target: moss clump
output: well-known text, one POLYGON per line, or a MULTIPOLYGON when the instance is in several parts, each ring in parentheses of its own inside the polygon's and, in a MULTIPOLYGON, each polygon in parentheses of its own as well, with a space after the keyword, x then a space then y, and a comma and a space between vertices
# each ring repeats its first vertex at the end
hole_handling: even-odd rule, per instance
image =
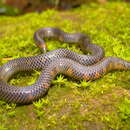
MULTIPOLYGON (((53 88, 51 88, 47 96, 31 105, 23 106, 17 106, 10 104, 0 101, 0 129, 23 129, 23 125, 27 129, 87 129, 94 129, 98 128, 103 129, 121 129, 123 128, 130 129, 129 122, 129 109, 130 105, 128 97, 130 78, 130 72, 117 72, 109 73, 100 79, 92 82, 88 82, 82 81, 79 82, 69 78, 62 75, 57 76, 57 77, 52 83, 53 88)), ((1 28, 0 31, 0 48, 1 52, 0 59, 0 63, 1 65, 5 63, 9 60, 19 57, 31 56, 40 54, 40 50, 35 46, 33 39, 33 33, 38 29, 42 27, 58 27, 67 32, 81 32, 87 34, 89 34, 93 42, 101 46, 105 49, 106 56, 117 56, 130 61, 130 45, 129 41, 130 37, 130 27, 129 29, 130 21, 130 5, 128 4, 117 2, 119 3, 108 3, 104 6, 95 4, 85 5, 75 10, 68 11, 64 12, 58 12, 53 10, 49 10, 42 13, 41 14, 33 13, 28 14, 14 18, 10 17, 1 16, 0 21, 1 28)), ((30 74, 18 74, 15 78, 10 81, 11 84, 20 84, 25 85, 32 84, 36 79, 41 72, 34 72, 30 74)), ((53 50, 53 49, 65 47, 77 52, 82 53, 76 47, 75 45, 69 45, 66 43, 61 43, 57 41, 47 41, 49 51, 53 50)))

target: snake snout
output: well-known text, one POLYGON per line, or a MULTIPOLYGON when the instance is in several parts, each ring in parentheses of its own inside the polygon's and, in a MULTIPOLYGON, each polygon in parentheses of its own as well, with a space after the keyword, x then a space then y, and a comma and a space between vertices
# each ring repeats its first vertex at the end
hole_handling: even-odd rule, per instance
POLYGON ((130 70, 130 62, 127 62, 126 60, 125 65, 128 70, 130 70))

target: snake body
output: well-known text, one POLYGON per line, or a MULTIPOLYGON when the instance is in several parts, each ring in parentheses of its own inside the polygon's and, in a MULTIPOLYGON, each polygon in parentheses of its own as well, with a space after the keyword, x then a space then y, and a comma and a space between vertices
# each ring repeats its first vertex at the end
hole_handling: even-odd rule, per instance
POLYGON ((13 103, 22 104, 32 103, 32 102, 37 100, 42 97, 46 94, 48 90, 52 80, 54 79, 57 74, 61 73, 77 79, 80 79, 88 81, 89 80, 93 80, 97 79, 101 77, 112 70, 130 70, 130 62, 129 62, 117 57, 105 57, 104 59, 104 49, 99 46, 91 43, 89 39, 86 35, 79 33, 66 33, 59 29, 55 28, 44 28, 37 30, 34 35, 34 38, 36 42, 36 45, 44 52, 46 52, 46 45, 44 39, 45 38, 53 38, 57 40, 59 40, 63 42, 74 43, 79 43, 80 46, 83 51, 88 51, 92 54, 90 55, 84 55, 78 54, 70 50, 62 48, 60 49, 55 50, 36 56, 19 58, 12 60, 0 67, 0 99, 9 102, 13 103), (33 84, 29 86, 15 86, 11 85, 7 82, 12 76, 14 74, 20 71, 29 71, 32 70, 42 70, 40 75, 37 81, 33 84))

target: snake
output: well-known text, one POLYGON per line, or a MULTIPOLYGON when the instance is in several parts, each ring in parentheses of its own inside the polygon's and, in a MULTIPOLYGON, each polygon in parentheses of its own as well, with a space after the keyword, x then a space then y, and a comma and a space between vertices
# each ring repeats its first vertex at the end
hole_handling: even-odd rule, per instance
POLYGON ((8 103, 25 104, 29 104, 40 99, 41 98, 46 95, 51 85, 52 80, 59 74, 63 74, 76 79, 79 80, 84 80, 89 81, 95 80, 101 77, 109 72, 113 70, 125 70, 129 71, 130 69, 130 62, 125 60, 118 57, 109 56, 107 57, 104 56, 104 49, 98 45, 92 43, 88 35, 81 33, 69 33, 65 32, 58 28, 51 27, 47 27, 45 28, 41 28, 35 31, 34 35, 34 39, 36 44, 41 50, 44 53, 34 56, 17 58, 9 61, 1 66, 0 69, 0 100, 4 100, 8 103), (38 78, 35 82, 34 84, 26 86, 20 86, 12 85, 8 83, 9 79, 15 74, 21 71, 30 71, 32 70, 41 70, 41 72, 38 78), (79 54, 68 49, 64 48, 60 48, 55 50, 49 51, 47 51, 46 40, 47 39, 53 39, 61 41, 59 42, 71 43, 69 44, 77 43, 80 47, 83 52, 87 52, 91 53, 89 55, 83 54, 79 54))

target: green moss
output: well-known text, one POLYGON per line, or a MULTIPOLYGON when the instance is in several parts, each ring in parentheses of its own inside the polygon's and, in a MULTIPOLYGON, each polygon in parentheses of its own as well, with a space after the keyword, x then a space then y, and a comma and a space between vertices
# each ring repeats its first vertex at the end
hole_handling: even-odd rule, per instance
MULTIPOLYGON (((47 95, 42 99, 32 104, 23 106, 16 106, 13 104, 7 104, 1 100, 0 104, 0 129, 23 129, 23 125, 27 129, 43 129, 41 130, 50 129, 94 129, 121 129, 123 128, 130 129, 129 122, 130 117, 129 114, 129 102, 128 95, 130 87, 129 85, 130 77, 129 78, 130 72, 113 72, 106 75, 100 79, 92 82, 80 81, 76 81, 71 78, 61 75, 57 76, 55 80, 52 81, 52 86, 49 91, 47 95)), ((64 12, 59 12, 52 10, 45 11, 41 14, 33 13, 28 14, 14 18, 10 17, 0 16, 0 23, 1 27, 0 32, 0 48, 1 52, 0 59, 0 63, 1 65, 5 63, 9 60, 14 58, 21 57, 37 55, 41 53, 39 49, 35 45, 33 39, 33 35, 36 30, 42 27, 58 27, 67 32, 81 32, 87 34, 91 37, 93 43, 97 44, 101 46, 105 49, 106 56, 117 56, 130 61, 130 45, 129 41, 130 37, 130 27, 129 29, 130 21, 130 4, 128 4, 117 2, 119 3, 108 3, 105 5, 96 5, 98 4, 85 5, 75 10, 68 11, 64 12)), ((40 73, 36 71, 31 73, 20 73, 13 78, 10 82, 10 84, 30 85, 36 80, 40 73)), ((80 49, 77 49, 76 45, 70 45, 67 43, 61 43, 58 41, 47 41, 49 51, 59 48, 68 48, 76 52, 81 53, 80 49)))

